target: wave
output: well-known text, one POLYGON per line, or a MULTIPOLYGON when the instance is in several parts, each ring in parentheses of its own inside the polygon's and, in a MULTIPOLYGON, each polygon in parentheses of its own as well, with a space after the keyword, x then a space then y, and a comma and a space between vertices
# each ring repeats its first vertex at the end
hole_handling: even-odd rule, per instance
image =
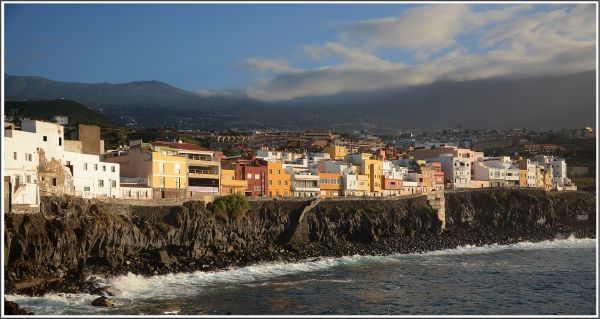
MULTIPOLYGON (((374 264, 405 262, 409 259, 419 262, 419 258, 425 258, 449 255, 491 254, 513 250, 575 249, 596 248, 597 244, 596 239, 577 239, 572 236, 566 239, 554 240, 534 243, 530 242, 523 242, 507 245, 463 246, 451 249, 409 254, 397 254, 382 256, 363 256, 357 255, 351 256, 322 258, 291 263, 278 262, 262 263, 244 267, 208 272, 179 273, 146 277, 130 273, 126 275, 105 279, 105 284, 121 290, 122 294, 111 298, 116 302, 117 308, 132 305, 137 300, 160 300, 198 295, 212 290, 238 286, 253 287, 272 284, 286 285, 297 284, 301 285, 305 281, 285 281, 277 283, 269 281, 278 277, 324 271, 339 267, 353 267, 374 264)), ((67 309, 74 313, 98 313, 106 310, 90 306, 92 300, 99 296, 84 294, 64 294, 49 294, 42 297, 31 297, 19 295, 6 295, 6 299, 14 301, 37 314, 47 313, 58 314, 64 313, 67 309)), ((313 281, 323 281, 326 285, 328 281, 340 281, 335 279, 327 280, 327 274, 317 279, 309 279, 313 281)))

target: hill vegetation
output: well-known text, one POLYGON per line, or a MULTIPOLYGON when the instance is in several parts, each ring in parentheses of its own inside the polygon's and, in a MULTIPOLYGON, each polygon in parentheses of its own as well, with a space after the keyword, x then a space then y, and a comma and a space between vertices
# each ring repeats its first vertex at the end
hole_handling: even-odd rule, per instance
POLYGON ((38 100, 16 101, 5 101, 5 116, 36 119, 51 121, 55 115, 63 115, 68 116, 69 124, 94 124, 105 127, 116 127, 118 125, 110 119, 87 107, 79 103, 73 101, 62 99, 56 100, 38 100))

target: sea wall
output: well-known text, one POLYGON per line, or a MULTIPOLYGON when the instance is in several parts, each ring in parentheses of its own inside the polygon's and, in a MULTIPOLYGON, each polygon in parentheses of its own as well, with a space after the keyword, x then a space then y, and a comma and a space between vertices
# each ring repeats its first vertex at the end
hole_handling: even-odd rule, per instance
POLYGON ((547 193, 542 191, 521 191, 493 190, 445 194, 446 229, 442 230, 436 211, 429 205, 425 196, 414 196, 409 198, 321 200, 308 210, 300 222, 300 214, 312 201, 291 200, 250 201, 248 211, 239 214, 217 211, 209 204, 194 201, 168 206, 139 206, 70 197, 43 197, 39 214, 5 214, 5 281, 7 291, 39 295, 49 290, 78 292, 94 290, 85 279, 91 274, 120 274, 128 271, 148 275, 182 271, 208 270, 272 260, 291 260, 321 256, 337 256, 351 254, 383 254, 395 252, 409 252, 448 248, 466 244, 505 243, 523 240, 544 240, 559 235, 595 236, 596 205, 594 197, 582 192, 547 193), (290 242, 295 233, 304 223, 306 235, 298 242, 290 242))

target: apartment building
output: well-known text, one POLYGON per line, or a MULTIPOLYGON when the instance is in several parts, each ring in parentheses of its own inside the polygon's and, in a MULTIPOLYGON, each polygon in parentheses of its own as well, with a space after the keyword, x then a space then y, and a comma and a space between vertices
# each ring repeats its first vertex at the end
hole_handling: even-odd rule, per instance
POLYGON ((290 174, 285 171, 281 162, 268 162, 267 167, 267 178, 268 182, 267 186, 268 196, 275 197, 275 196, 292 197, 293 195, 291 191, 291 179, 290 174))

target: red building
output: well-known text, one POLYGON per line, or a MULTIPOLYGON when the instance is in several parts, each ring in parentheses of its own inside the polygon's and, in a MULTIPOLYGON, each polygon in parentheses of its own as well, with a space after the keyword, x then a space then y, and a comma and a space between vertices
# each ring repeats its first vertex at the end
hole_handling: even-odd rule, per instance
POLYGON ((246 196, 267 196, 268 192, 267 166, 267 162, 261 159, 254 159, 250 160, 246 159, 235 159, 231 160, 225 160, 222 167, 235 170, 235 178, 239 180, 245 180, 248 182, 248 186, 245 192, 246 196))
POLYGON ((401 190, 402 188, 402 180, 400 179, 396 179, 386 178, 385 175, 382 179, 383 183, 383 188, 386 190, 401 190))

